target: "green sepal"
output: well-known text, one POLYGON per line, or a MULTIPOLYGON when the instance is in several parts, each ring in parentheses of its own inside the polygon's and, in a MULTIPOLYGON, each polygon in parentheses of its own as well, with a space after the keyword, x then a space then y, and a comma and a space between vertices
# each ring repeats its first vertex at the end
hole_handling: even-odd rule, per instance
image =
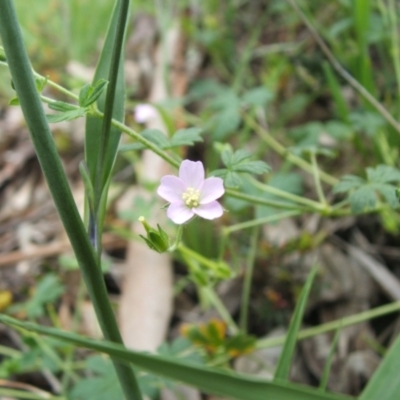
POLYGON ((159 253, 163 253, 167 251, 170 245, 169 240, 168 234, 161 228, 159 224, 157 224, 157 229, 152 228, 146 221, 143 216, 138 219, 144 227, 147 233, 147 237, 142 235, 138 235, 146 242, 150 249, 157 251, 159 253))

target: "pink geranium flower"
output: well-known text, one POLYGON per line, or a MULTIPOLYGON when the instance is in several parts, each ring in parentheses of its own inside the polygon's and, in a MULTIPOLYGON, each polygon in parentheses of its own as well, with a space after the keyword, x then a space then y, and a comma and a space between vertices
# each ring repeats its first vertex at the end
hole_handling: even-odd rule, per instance
POLYGON ((200 162, 195 162, 188 160, 184 160, 179 169, 179 177, 170 175, 164 176, 161 180, 161 184, 158 188, 157 193, 164 199, 171 203, 167 211, 167 215, 175 224, 182 224, 188 221, 195 215, 211 220, 220 217, 223 213, 223 209, 217 200, 224 194, 223 180, 221 178, 213 177, 205 179, 204 165, 200 162))

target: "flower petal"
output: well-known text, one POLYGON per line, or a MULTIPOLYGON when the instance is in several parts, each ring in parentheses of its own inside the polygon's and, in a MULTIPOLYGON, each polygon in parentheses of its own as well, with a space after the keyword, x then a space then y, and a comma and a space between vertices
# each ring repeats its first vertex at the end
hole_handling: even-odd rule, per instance
POLYGON ((212 177, 205 180, 201 189, 200 204, 206 204, 211 202, 219 198, 223 195, 225 191, 223 185, 223 179, 216 177, 212 177))
POLYGON ((215 201, 206 204, 202 204, 198 207, 194 209, 193 208, 194 213, 203 218, 211 220, 220 217, 223 213, 223 209, 219 202, 215 201))
POLYGON ((186 222, 191 218, 194 216, 194 211, 191 209, 187 208, 185 204, 182 202, 175 202, 170 205, 167 211, 167 215, 174 223, 178 224, 182 224, 186 222))
POLYGON ((199 161, 195 162, 188 160, 184 160, 180 166, 179 173, 179 177, 185 184, 187 188, 190 187, 198 190, 204 181, 205 174, 203 164, 199 161))
POLYGON ((177 202, 182 202, 182 194, 187 189, 183 181, 177 177, 172 175, 167 175, 161 178, 161 183, 157 190, 158 195, 167 201, 172 203, 177 202))

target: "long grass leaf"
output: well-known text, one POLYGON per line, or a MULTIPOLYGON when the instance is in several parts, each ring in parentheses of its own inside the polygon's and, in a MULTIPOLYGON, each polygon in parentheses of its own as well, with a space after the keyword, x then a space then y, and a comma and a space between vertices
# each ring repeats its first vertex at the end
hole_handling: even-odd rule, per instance
POLYGON ((288 380, 290 371, 291 364, 300 328, 301 323, 311 288, 318 269, 316 264, 311 271, 303 288, 298 302, 295 309, 286 338, 282 353, 281 353, 276 371, 275 370, 274 380, 288 380))
POLYGON ((182 382, 199 388, 205 392, 236 399, 247 400, 350 400, 355 398, 338 394, 322 393, 315 388, 307 387, 299 384, 272 382, 260 379, 228 372, 218 369, 187 362, 174 358, 137 352, 127 349, 120 345, 104 341, 97 341, 74 334, 61 331, 57 329, 19 321, 4 315, 0 315, 0 322, 19 328, 46 335, 83 347, 105 353, 113 357, 132 364, 142 369, 161 376, 182 382))
POLYGON ((391 347, 375 373, 368 383, 364 390, 358 400, 394 400, 399 398, 400 390, 399 369, 400 371, 400 334, 391 347))

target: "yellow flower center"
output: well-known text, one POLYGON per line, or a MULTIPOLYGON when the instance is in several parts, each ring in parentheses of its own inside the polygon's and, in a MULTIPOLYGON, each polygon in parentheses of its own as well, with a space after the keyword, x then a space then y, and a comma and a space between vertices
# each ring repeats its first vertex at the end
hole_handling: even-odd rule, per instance
POLYGON ((187 207, 191 208, 195 208, 199 206, 200 192, 191 187, 188 187, 186 191, 182 194, 182 198, 184 201, 187 207))

